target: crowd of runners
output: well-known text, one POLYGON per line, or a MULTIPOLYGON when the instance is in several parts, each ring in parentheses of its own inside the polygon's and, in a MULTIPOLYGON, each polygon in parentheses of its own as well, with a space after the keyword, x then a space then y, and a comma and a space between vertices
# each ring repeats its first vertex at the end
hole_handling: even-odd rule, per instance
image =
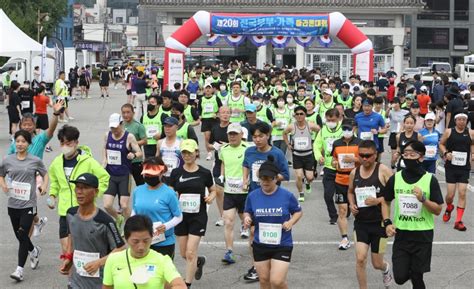
POLYGON ((207 260, 198 250, 210 222, 223 227, 225 251, 221 261, 230 266, 239 261, 234 252, 234 226, 240 227, 240 238, 247 239, 252 261, 243 279, 259 282, 261 288, 288 288, 287 278, 293 247, 292 229, 303 216, 304 203, 314 192, 312 183, 317 177, 322 178, 328 225, 337 225, 340 235, 333 238, 340 241, 336 249, 345 250, 355 247, 355 266, 359 288, 367 288, 366 266, 369 255, 374 269, 380 271, 383 287, 412 281, 413 288, 425 288, 424 274, 430 271, 435 217, 441 214, 444 222, 452 222, 455 230, 462 232, 468 230, 463 220, 474 149, 474 87, 434 74, 435 82, 431 86, 421 83, 419 75, 409 81, 392 70, 378 75, 376 82, 367 82, 354 75, 343 81, 337 73, 330 75, 320 70, 278 68, 268 65, 260 70, 236 61, 227 65, 197 66, 185 71, 184 83, 163 89, 164 67, 155 64, 142 71, 132 66, 115 67, 110 71, 103 67, 98 74, 101 97, 108 98, 110 84, 125 91, 120 111, 110 115, 101 142, 102 156, 93 156, 90 148, 80 143, 81 131, 70 123, 75 100, 90 98, 89 90, 93 77, 89 67, 71 69, 68 76, 62 71, 52 88, 37 82, 20 84, 3 74, 12 143, 0 164, 0 187, 8 196, 8 213, 19 246, 17 267, 9 277, 22 282, 28 257, 32 269, 37 269, 42 248, 32 243, 32 236, 39 236, 48 220, 36 209, 39 198, 46 194, 48 207, 57 211, 59 220, 60 270, 70 288, 188 288, 202 277, 207 260), (176 250, 186 263, 185 271, 179 273, 173 263, 176 250), (444 173, 448 192, 442 192, 436 176, 437 171, 444 173), (385 260, 387 240, 394 237, 392 260, 385 260), (208 220, 208 211, 215 202, 220 217, 216 220, 208 220), (61 150, 54 153, 48 145, 56 136, 61 150), (57 155, 49 165, 42 162, 44 152, 57 155), (291 169, 297 191, 288 190, 291 169), (348 218, 352 214, 354 221, 353 235, 348 230, 348 218), (102 199, 103 209, 96 206, 96 198, 102 199), (389 155, 388 163, 382 163, 382 154, 389 155), (201 132, 204 137, 199 145, 197 135, 201 132), (205 162, 213 165, 211 170, 204 167, 205 162))

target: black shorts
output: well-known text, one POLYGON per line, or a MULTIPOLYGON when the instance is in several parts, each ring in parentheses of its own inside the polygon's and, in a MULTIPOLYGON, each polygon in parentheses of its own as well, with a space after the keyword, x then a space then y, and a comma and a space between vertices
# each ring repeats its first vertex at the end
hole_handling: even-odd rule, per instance
POLYGON ((452 184, 459 183, 469 183, 470 171, 471 170, 461 169, 456 169, 451 166, 449 167, 445 167, 445 173, 446 183, 452 184))
POLYGON ((171 244, 173 245, 161 246, 156 246, 152 245, 150 248, 159 253, 165 256, 167 255, 168 256, 173 260, 174 260, 175 252, 175 244, 171 244))
POLYGON ((354 242, 360 242, 371 246, 371 253, 384 254, 386 250, 387 241, 387 237, 386 233, 385 228, 380 222, 367 223, 355 221, 354 224, 354 242))
POLYGON ((59 221, 59 238, 62 239, 68 237, 69 233, 66 216, 60 216, 59 221))
POLYGON ((224 191, 224 196, 223 209, 225 210, 229 210, 235 208, 236 208, 239 214, 242 214, 244 211, 246 199, 248 195, 249 194, 235 194, 225 193, 224 191))
POLYGON ((79 84, 79 86, 87 86, 87 82, 85 81, 81 81, 80 79, 79 84))
POLYGON ((191 235, 200 236, 204 236, 207 228, 207 224, 208 218, 207 213, 196 214, 188 213, 183 213, 183 220, 176 226, 174 231, 176 236, 184 236, 191 235))
POLYGON ((110 177, 108 187, 104 194, 115 196, 124 197, 128 197, 130 196, 129 187, 129 179, 130 181, 129 175, 117 176, 110 175, 110 177))
POLYGON ((18 112, 18 111, 14 110, 16 111, 12 111, 8 113, 10 123, 19 123, 20 121, 20 116, 18 112))
POLYGON ((378 141, 378 147, 377 152, 379 153, 383 153, 384 151, 384 138, 382 137, 377 137, 378 141))
POLYGON ((389 145, 392 150, 396 150, 397 148, 397 144, 396 137, 397 133, 393 132, 391 133, 390 133, 388 145, 389 143, 389 145))
POLYGON ((35 114, 36 118, 36 128, 38 128, 42 130, 47 130, 49 127, 49 122, 48 115, 46 114, 35 114))
POLYGON ((348 202, 347 194, 348 186, 346 186, 339 184, 335 183, 335 189, 336 187, 335 194, 335 203, 338 204, 347 204, 348 202))
POLYGON ((260 244, 253 242, 252 246, 253 252, 254 261, 257 262, 265 261, 273 259, 282 261, 290 263, 293 247, 272 247, 260 244))
POLYGON ((99 83, 100 87, 108 87, 109 86, 109 82, 107 81, 102 81, 99 83))
POLYGON ((293 168, 296 169, 302 169, 306 171, 313 171, 315 165, 315 161, 313 155, 313 153, 310 154, 306 156, 300 156, 293 154, 292 156, 293 164, 293 168))
POLYGON ((399 240, 395 239, 393 246, 392 257, 393 271, 398 270, 395 268, 407 268, 411 271, 417 273, 423 273, 430 272, 431 259, 432 253, 432 242, 419 242, 399 240))
POLYGON ((201 132, 204 132, 211 131, 211 130, 214 125, 218 123, 218 119, 210 118, 203 118, 201 122, 201 132))

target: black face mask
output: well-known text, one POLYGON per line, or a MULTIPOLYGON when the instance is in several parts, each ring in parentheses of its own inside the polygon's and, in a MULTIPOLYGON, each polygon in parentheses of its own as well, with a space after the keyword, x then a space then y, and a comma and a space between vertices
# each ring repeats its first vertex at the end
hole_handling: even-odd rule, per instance
POLYGON ((412 159, 407 159, 403 158, 403 159, 405 166, 406 171, 414 174, 418 175, 423 173, 423 168, 421 164, 422 163, 418 161, 420 160, 412 159))
POLYGON ((144 178, 145 184, 146 182, 149 186, 154 187, 156 187, 159 183, 160 185, 160 177, 155 177, 157 176, 152 177, 148 176, 145 176, 144 178))
POLYGON ((147 111, 152 111, 157 107, 155 105, 149 104, 147 106, 147 111))

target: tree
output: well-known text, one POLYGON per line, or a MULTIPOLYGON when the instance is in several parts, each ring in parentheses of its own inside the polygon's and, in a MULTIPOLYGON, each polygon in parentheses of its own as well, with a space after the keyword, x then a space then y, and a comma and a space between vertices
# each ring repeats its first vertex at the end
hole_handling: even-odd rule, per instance
MULTIPOLYGON (((68 7, 67 0, 24 0, 20 1, 16 0, 0 0, 0 6, 11 20, 24 32, 33 39, 37 40, 37 16, 38 8, 43 13, 47 12, 49 15, 49 20, 42 23, 43 28, 40 34, 40 39, 44 36, 53 36, 56 28, 63 18, 70 12, 73 7, 68 7)), ((13 34, 11 39, 14 39, 13 34)))

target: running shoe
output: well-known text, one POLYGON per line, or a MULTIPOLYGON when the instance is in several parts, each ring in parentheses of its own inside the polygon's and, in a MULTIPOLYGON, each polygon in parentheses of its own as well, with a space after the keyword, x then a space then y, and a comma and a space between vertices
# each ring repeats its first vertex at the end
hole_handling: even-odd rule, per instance
POLYGON ((23 280, 23 272, 17 268, 11 275, 10 273, 10 278, 11 278, 17 281, 18 282, 24 281, 23 280))
POLYGON ((197 261, 197 269, 195 275, 195 280, 200 280, 202 276, 203 272, 203 268, 206 262, 206 257, 204 256, 198 256, 197 261))
POLYGON ((245 229, 244 226, 241 226, 240 235, 242 239, 248 239, 250 235, 249 229, 245 229))
POLYGON ((259 279, 258 274, 254 266, 252 266, 244 276, 244 280, 249 281, 254 281, 252 282, 259 281, 259 279))
POLYGON ((443 221, 445 222, 449 222, 449 221, 451 217, 451 212, 453 211, 454 207, 455 206, 447 206, 447 207, 443 216, 443 221))
POLYGON ((307 194, 311 194, 312 190, 311 189, 311 184, 307 183, 305 183, 305 193, 307 194))
POLYGON ((300 193, 299 196, 298 201, 300 202, 304 202, 305 201, 305 197, 304 193, 300 193))
POLYGON ((324 176, 324 168, 322 168, 319 174, 321 177, 324 176))
POLYGON ((217 220, 215 224, 215 226, 221 227, 224 226, 224 220, 221 218, 217 220))
POLYGON ((330 219, 329 224, 332 225, 336 225, 337 223, 337 218, 333 219, 330 219))
POLYGON ((232 264, 236 262, 236 259, 232 251, 233 250, 228 250, 225 254, 223 260, 222 258, 222 262, 229 264, 232 264))
POLYGON ((30 257, 30 263, 31 269, 35 270, 38 267, 39 263, 39 257, 41 253, 42 250, 41 247, 37 246, 35 246, 33 251, 29 253, 30 257))
POLYGON ((48 218, 46 217, 42 217, 37 224, 34 224, 34 227, 33 236, 36 237, 40 236, 42 232, 42 230, 46 224, 48 220, 48 218))
POLYGON ((292 162, 290 161, 288 161, 288 166, 292 166, 292 162))
POLYGON ((45 148, 45 152, 52 152, 53 151, 51 147, 52 146, 48 146, 45 148))
POLYGON ((101 95, 101 98, 104 98, 104 95, 101 95))
POLYGON ((390 267, 389 263, 385 263, 387 264, 387 268, 386 268, 385 272, 382 272, 383 279, 383 283, 386 288, 388 288, 391 284, 393 279, 392 275, 390 271, 390 267))
POLYGON ((74 118, 70 116, 70 117, 67 118, 71 121, 75 119, 76 118, 74 118))
POLYGON ((119 232, 122 236, 122 227, 124 223, 125 219, 124 221, 124 216, 122 215, 118 215, 117 219, 116 220, 116 224, 119 232))
POLYGON ((206 160, 209 161, 212 159, 212 152, 208 152, 207 155, 206 160))
POLYGON ((344 238, 344 240, 343 238, 339 244, 339 250, 346 250, 350 248, 351 246, 350 242, 349 240, 344 238))
POLYGON ((456 222, 454 226, 454 230, 455 229, 459 231, 466 231, 467 229, 468 228, 464 225, 462 221, 458 221, 460 222, 456 222))

